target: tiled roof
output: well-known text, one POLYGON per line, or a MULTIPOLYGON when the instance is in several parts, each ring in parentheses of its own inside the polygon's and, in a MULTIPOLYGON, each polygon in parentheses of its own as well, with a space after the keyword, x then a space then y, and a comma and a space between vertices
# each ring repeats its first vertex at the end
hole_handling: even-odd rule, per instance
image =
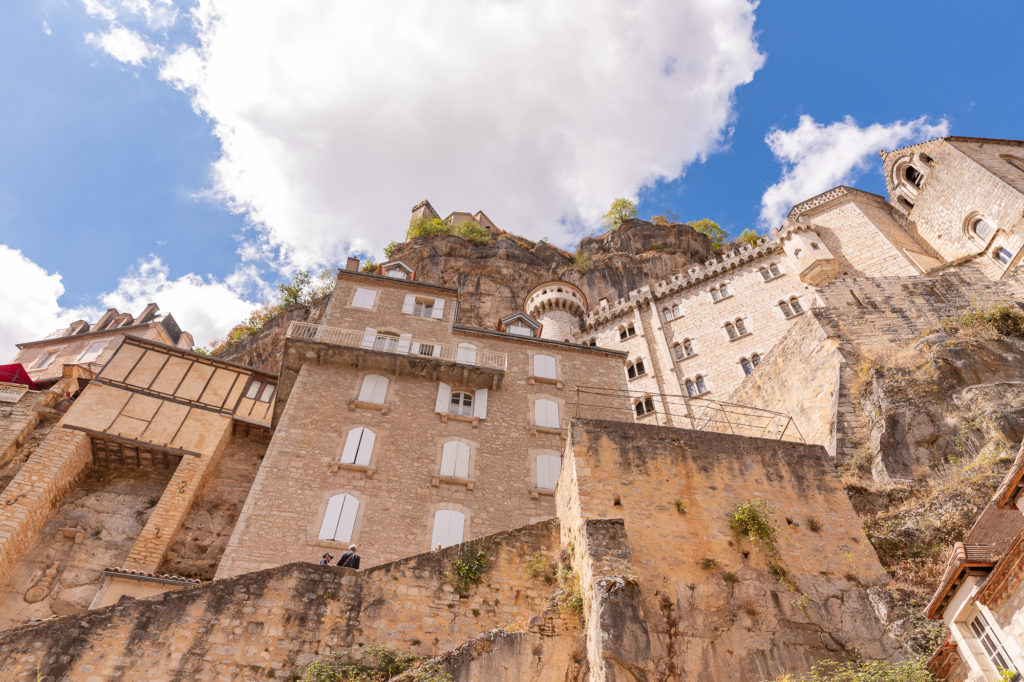
POLYGON ((130 577, 135 577, 155 579, 165 581, 171 581, 180 583, 197 585, 201 583, 200 579, 189 578, 168 574, 156 574, 148 572, 131 569, 126 569, 119 567, 112 567, 103 570, 106 573, 118 574, 130 577))
POLYGON ((1009 470, 998 488, 994 498, 995 504, 1001 508, 1010 508, 1014 507, 1016 498, 1021 494, 1022 488, 1024 488, 1024 442, 1009 470))

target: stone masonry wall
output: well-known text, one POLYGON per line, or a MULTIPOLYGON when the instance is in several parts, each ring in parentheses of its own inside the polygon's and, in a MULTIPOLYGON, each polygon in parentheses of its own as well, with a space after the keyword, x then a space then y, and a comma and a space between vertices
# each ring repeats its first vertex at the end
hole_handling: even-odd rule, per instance
MULTIPOLYGON (((152 679, 171 680, 253 680, 284 675, 313 659, 356 646, 376 644, 424 654, 439 653, 492 629, 540 614, 547 608, 553 588, 542 576, 530 577, 525 561, 538 554, 555 563, 558 553, 558 525, 553 520, 494 536, 484 582, 460 598, 449 580, 456 548, 423 554, 361 571, 309 563, 291 564, 91 611, 84 614, 0 632, 0 668, 10 680, 30 676, 43 682, 58 680, 152 679)), ((547 637, 571 636, 573 619, 553 613, 545 617, 547 637)))
MULTIPOLYGON (((868 659, 892 656, 897 648, 877 620, 864 588, 887 580, 823 447, 810 445, 619 422, 576 420, 564 458, 559 507, 572 508, 572 495, 565 496, 573 474, 577 483, 579 509, 561 518, 565 530, 578 518, 577 528, 585 528, 588 519, 622 519, 634 573, 630 577, 621 557, 614 561, 640 589, 640 605, 626 600, 615 607, 644 618, 651 634, 648 676, 655 679, 748 680, 772 679, 783 672, 799 672, 821 658, 849 658, 854 650, 868 659), (737 503, 761 497, 774 509, 781 563, 800 592, 789 589, 773 576, 762 551, 734 538, 729 518, 737 503)), ((641 634, 620 623, 618 635, 604 637, 627 642, 632 653, 643 650, 641 634)), ((591 600, 599 586, 583 587, 591 600)), ((624 580, 620 592, 627 595, 630 580, 624 580)), ((630 662, 628 655, 619 655, 614 663, 630 662)), ((606 595, 615 589, 605 584, 606 595)))
POLYGON ((6 403, 0 402, 0 465, 6 463, 19 446, 32 431, 39 420, 38 408, 45 406, 50 398, 46 392, 28 391, 15 403, 6 403))

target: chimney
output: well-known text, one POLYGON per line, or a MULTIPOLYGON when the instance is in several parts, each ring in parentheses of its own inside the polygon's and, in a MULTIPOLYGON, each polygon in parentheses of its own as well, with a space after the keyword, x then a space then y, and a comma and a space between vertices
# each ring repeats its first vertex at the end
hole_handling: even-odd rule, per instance
POLYGON ((348 257, 345 269, 348 271, 357 272, 359 269, 360 261, 357 257, 348 257))

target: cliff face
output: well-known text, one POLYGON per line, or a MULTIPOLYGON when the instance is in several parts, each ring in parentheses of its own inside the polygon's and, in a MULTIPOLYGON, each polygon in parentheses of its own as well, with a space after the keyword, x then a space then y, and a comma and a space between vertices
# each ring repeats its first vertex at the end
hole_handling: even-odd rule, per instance
POLYGON ((579 287, 593 307, 602 297, 614 300, 641 286, 658 281, 714 257, 708 238, 685 225, 656 226, 646 221, 634 219, 600 237, 582 239, 576 256, 544 242, 537 243, 504 233, 496 235, 489 244, 476 245, 454 236, 417 238, 398 245, 392 256, 414 269, 418 280, 461 288, 464 296, 475 298, 472 306, 464 305, 460 311, 459 322, 475 326, 492 327, 500 316, 521 310, 527 294, 534 286, 556 279, 567 281, 579 287))
POLYGON ((239 363, 257 368, 274 375, 279 374, 285 338, 289 324, 293 321, 307 322, 317 324, 326 308, 329 298, 325 297, 307 305, 298 305, 275 316, 257 333, 232 346, 215 354, 218 359, 239 363))

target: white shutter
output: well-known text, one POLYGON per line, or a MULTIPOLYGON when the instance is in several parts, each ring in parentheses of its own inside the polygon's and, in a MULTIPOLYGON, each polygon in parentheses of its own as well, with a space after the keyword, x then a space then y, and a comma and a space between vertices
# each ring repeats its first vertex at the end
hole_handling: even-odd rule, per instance
POLYGON ((444 299, 435 299, 433 303, 432 315, 431 315, 433 319, 442 319, 444 314, 444 299))
POLYGON ((374 346, 374 342, 377 334, 376 330, 368 327, 365 327, 361 347, 365 349, 372 349, 374 346))
POLYGON ((413 314, 415 305, 416 299, 414 294, 407 294, 404 299, 402 311, 403 314, 413 314))
POLYGON ((558 404, 548 399, 537 399, 535 402, 535 424, 542 427, 559 428, 558 404))
POLYGON ((412 343, 412 334, 400 334, 399 341, 397 347, 397 352, 400 354, 408 354, 412 343))
POLYGON ((443 447, 440 475, 445 476, 455 476, 457 456, 457 447, 459 443, 456 441, 450 441, 445 443, 443 447))
POLYGON ((456 510, 440 510, 435 512, 431 548, 441 545, 443 547, 451 546, 462 542, 465 516, 456 510))
POLYGON ((460 343, 458 346, 457 355, 456 359, 458 363, 467 364, 476 364, 476 346, 469 343, 460 343))
POLYGON ((349 431, 346 440, 341 457, 341 463, 351 464, 355 462, 364 427, 358 427, 349 431))
POLYGON ((362 428, 362 437, 360 440, 355 458, 355 464, 362 466, 370 466, 373 448, 375 443, 375 434, 369 428, 362 428))
POLYGON ((556 365, 555 358, 545 355, 534 355, 534 377, 556 379, 556 365))
POLYGON ((382 404, 385 402, 386 394, 389 383, 389 378, 378 375, 367 375, 363 380, 360 392, 358 398, 359 401, 377 404, 382 404))
POLYGON ((474 398, 474 411, 473 416, 480 419, 485 419, 487 415, 488 389, 479 389, 475 391, 474 398))
POLYGON ((351 306, 366 309, 372 309, 375 300, 376 292, 375 290, 361 288, 357 288, 355 292, 351 306))
POLYGON ((470 449, 467 444, 460 442, 456 442, 455 455, 456 453, 455 470, 455 477, 468 478, 468 470, 470 449))
POLYGON ((345 495, 335 495, 329 499, 318 538, 323 539, 333 539, 335 532, 336 532, 344 503, 345 495))
POLYGON ((451 397, 451 386, 448 384, 443 382, 439 382, 435 406, 435 412, 443 414, 447 413, 449 410, 449 404, 451 397))
POLYGON ((358 509, 359 503, 353 496, 345 494, 341 496, 343 499, 343 504, 334 536, 334 540, 341 542, 350 542, 351 540, 358 509))
POLYGON ((547 490, 554 490, 556 486, 560 470, 561 459, 557 456, 549 455, 540 455, 536 457, 537 477, 537 488, 547 490))

